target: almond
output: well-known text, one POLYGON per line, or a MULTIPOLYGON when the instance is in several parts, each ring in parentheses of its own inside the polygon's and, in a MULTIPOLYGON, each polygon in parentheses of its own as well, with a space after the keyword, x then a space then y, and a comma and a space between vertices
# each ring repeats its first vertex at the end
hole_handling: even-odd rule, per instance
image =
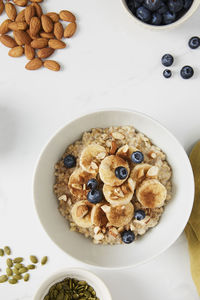
POLYGON ((41 20, 43 30, 48 33, 52 32, 54 27, 53 22, 50 17, 46 16, 47 15, 42 15, 41 20))
POLYGON ((23 47, 21 46, 17 46, 13 48, 8 52, 9 56, 14 57, 19 57, 23 55, 24 51, 23 47))
POLYGON ((56 22, 54 25, 54 33, 55 37, 59 40, 62 39, 64 32, 64 30, 62 24, 60 22, 56 22))
POLYGON ((13 32, 15 40, 16 41, 18 45, 22 45, 29 44, 31 43, 31 39, 27 32, 23 31, 15 31, 13 32))
POLYGON ((58 14, 54 12, 50 12, 45 15, 48 16, 50 19, 51 17, 51 19, 54 23, 59 21, 59 19, 60 19, 58 14))
POLYGON ((5 45, 5 46, 9 48, 13 48, 17 46, 17 44, 13 38, 7 35, 2 35, 0 38, 0 42, 5 45))
POLYGON ((41 17, 43 13, 41 6, 37 3, 33 3, 31 4, 34 8, 35 6, 35 10, 37 17, 41 18, 41 17))
POLYGON ((25 49, 24 53, 25 51, 25 55, 28 60, 32 60, 35 56, 35 50, 29 45, 25 45, 24 51, 25 49))
POLYGON ((65 38, 69 38, 73 36, 76 31, 77 26, 76 23, 72 23, 68 24, 64 31, 64 36, 65 38))
POLYGON ((35 48, 36 49, 41 49, 47 47, 48 43, 48 40, 44 38, 40 38, 33 40, 31 43, 31 47, 35 48))
POLYGON ((76 20, 75 16, 69 11, 65 10, 62 10, 59 15, 61 20, 69 22, 75 22, 76 20))
POLYGON ((20 11, 15 20, 17 22, 25 22, 25 9, 21 10, 23 11, 20 11))
POLYGON ((55 71, 59 71, 60 70, 60 66, 56 61, 50 60, 46 60, 44 63, 44 67, 49 69, 50 70, 55 71))
POLYGON ((11 22, 8 26, 9 29, 14 31, 21 30, 26 30, 28 25, 27 24, 26 22, 11 22))
POLYGON ((36 70, 40 68, 43 64, 43 62, 38 58, 34 58, 34 59, 27 63, 25 67, 27 70, 36 70))
POLYGON ((7 19, 1 24, 0 29, 0 34, 2 34, 2 35, 7 33, 8 31, 9 33, 9 29, 10 30, 8 26, 12 21, 9 19, 7 19))
POLYGON ((5 5, 4 4, 3 0, 0 0, 0 15, 3 13, 5 5))
POLYGON ((5 6, 5 10, 8 17, 10 19, 13 21, 15 21, 16 15, 17 17, 17 12, 15 6, 11 3, 6 3, 5 6))
POLYGON ((32 36, 36 36, 39 32, 41 28, 41 22, 39 18, 37 17, 32 17, 31 21, 30 22, 30 33, 32 36))
POLYGON ((40 32, 40 36, 44 38, 50 39, 54 39, 55 37, 53 33, 40 32))
POLYGON ((40 37, 39 34, 35 35, 36 36, 31 35, 30 30, 29 28, 26 32, 27 32, 32 40, 38 39, 40 37))
POLYGON ((55 39, 50 39, 48 45, 49 43, 49 47, 55 49, 62 49, 66 47, 66 44, 63 42, 59 40, 55 39))
POLYGON ((43 2, 43 0, 29 0, 34 3, 39 3, 43 2))
POLYGON ((27 24, 30 24, 31 18, 35 16, 35 7, 30 5, 31 6, 27 6, 25 10, 25 19, 27 24))
POLYGON ((13 0, 14 3, 19 6, 23 7, 27 5, 28 4, 28 0, 13 0))
POLYGON ((47 58, 53 54, 55 50, 51 48, 47 47, 48 48, 44 48, 39 50, 38 51, 37 53, 38 57, 42 59, 43 58, 47 58))

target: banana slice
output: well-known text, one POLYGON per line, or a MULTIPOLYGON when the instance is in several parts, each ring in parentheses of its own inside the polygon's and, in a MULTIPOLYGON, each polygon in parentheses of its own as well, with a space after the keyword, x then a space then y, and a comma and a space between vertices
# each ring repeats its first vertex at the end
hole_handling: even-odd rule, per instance
POLYGON ((77 225, 83 228, 87 228, 91 226, 92 226, 91 216, 91 212, 93 207, 93 204, 85 200, 80 201, 76 202, 72 208, 71 213, 73 220, 77 225))
POLYGON ((88 191, 86 188, 86 187, 88 180, 94 177, 94 175, 88 173, 79 168, 80 169, 75 169, 73 173, 71 175, 68 182, 68 186, 71 193, 73 195, 78 199, 82 199, 83 200, 87 199, 87 195, 88 191))
POLYGON ((146 208, 158 208, 163 206, 166 199, 167 193, 167 191, 164 185, 161 184, 158 180, 154 179, 148 179, 143 181, 136 191, 136 196, 139 202, 146 208))
POLYGON ((136 165, 131 172, 130 177, 131 178, 138 183, 142 182, 145 178, 147 178, 156 179, 158 175, 159 168, 157 166, 153 166, 149 164, 145 163, 141 163, 143 164, 136 165))
POLYGON ((104 184, 103 189, 103 193, 106 200, 113 206, 118 206, 128 204, 131 200, 133 196, 135 188, 136 182, 134 182, 130 177, 125 183, 120 186, 111 186, 104 184))
POLYGON ((117 178, 115 174, 115 170, 116 168, 121 166, 126 168, 129 176, 130 171, 128 163, 120 157, 115 155, 110 155, 103 159, 100 165, 99 170, 99 174, 102 181, 106 184, 112 186, 120 186, 127 178, 120 180, 122 179, 117 178))
POLYGON ((108 205, 104 205, 102 208, 105 212, 108 219, 109 223, 113 226, 119 227, 127 225, 131 220, 133 218, 134 212, 134 207, 132 203, 127 203, 129 204, 113 207, 109 207, 108 205))
POLYGON ((117 155, 124 159, 125 160, 129 160, 127 161, 132 162, 131 157, 132 153, 136 151, 138 151, 138 149, 133 146, 130 146, 126 144, 126 145, 123 146, 119 148, 116 154, 117 155))
POLYGON ((98 227, 105 226, 108 222, 108 220, 105 213, 101 208, 104 204, 96 204, 92 209, 91 214, 91 218, 92 224, 96 225, 94 226, 100 226, 98 227))
POLYGON ((80 159, 80 165, 82 168, 84 170, 89 173, 96 174, 98 173, 99 166, 102 159, 104 159, 107 153, 106 154, 106 150, 104 147, 97 144, 92 144, 88 146, 82 151, 80 159))

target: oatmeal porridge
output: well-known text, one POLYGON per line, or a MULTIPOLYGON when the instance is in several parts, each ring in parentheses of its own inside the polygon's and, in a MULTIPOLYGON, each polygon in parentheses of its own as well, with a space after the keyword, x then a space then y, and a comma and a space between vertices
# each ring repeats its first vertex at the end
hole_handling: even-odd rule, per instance
POLYGON ((58 200, 58 208, 62 216, 68 220, 72 231, 76 231, 92 239, 95 244, 119 244, 124 243, 129 244, 135 240, 140 236, 145 234, 147 230, 157 225, 164 210, 164 208, 171 198, 172 182, 171 183, 172 172, 170 166, 167 161, 165 153, 158 147, 152 143, 150 139, 130 125, 120 127, 96 128, 84 133, 81 139, 68 146, 62 157, 55 165, 55 179, 54 192, 58 200))

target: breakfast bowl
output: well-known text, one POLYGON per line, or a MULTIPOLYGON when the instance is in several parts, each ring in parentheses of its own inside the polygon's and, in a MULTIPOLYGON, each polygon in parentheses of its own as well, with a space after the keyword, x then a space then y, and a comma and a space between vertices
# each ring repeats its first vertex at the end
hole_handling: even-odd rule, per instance
MULTIPOLYGON (((121 0, 123 6, 133 21, 139 25, 141 25, 145 28, 153 30, 161 30, 172 29, 183 23, 189 19, 198 8, 200 3, 200 0, 180 0, 183 4, 183 8, 177 12, 173 12, 173 8, 171 11, 169 8, 169 1, 172 1, 172 5, 177 3, 176 0, 167 0, 163 1, 157 0, 121 0), (151 8, 149 10, 147 5, 146 7, 145 1, 150 2, 150 6, 152 3, 156 3, 156 1, 162 2, 162 6, 158 5, 158 9, 151 8), (131 1, 137 5, 131 3, 131 5, 128 3, 131 1)), ((180 9, 175 7, 175 10, 180 9)))
POLYGON ((194 185, 193 174, 189 160, 183 148, 173 135, 159 123, 148 116, 141 113, 129 110, 117 109, 110 109, 93 112, 77 118, 66 125, 53 136, 45 147, 40 156, 35 170, 33 191, 36 210, 41 223, 44 229, 53 242, 67 254, 72 257, 82 262, 96 267, 107 268, 124 268, 138 265, 147 261, 157 256, 171 246, 177 239, 183 231, 191 212, 194 196, 194 185), (138 239, 131 244, 107 245, 94 244, 90 239, 86 239, 82 234, 69 230, 69 224, 61 215, 58 210, 58 201, 53 191, 53 187, 55 183, 54 168, 55 164, 61 157, 67 147, 75 141, 81 138, 83 132, 89 131, 93 128, 104 128, 112 126, 128 126, 131 125, 138 130, 150 138, 152 142, 163 150, 167 154, 167 159, 172 169, 172 198, 166 207, 158 225, 146 233, 144 237, 138 239))
MULTIPOLYGON (((75 268, 67 268, 57 272, 44 281, 38 290, 34 298, 34 300, 43 300, 48 293, 50 288, 55 284, 60 282, 67 278, 75 279, 79 281, 83 281, 87 283, 87 285, 93 288, 95 292, 98 299, 107 300, 112 300, 111 294, 110 293, 107 287, 103 281, 101 279, 91 272, 83 269, 75 268)), ((78 298, 73 298, 76 299, 78 298)))

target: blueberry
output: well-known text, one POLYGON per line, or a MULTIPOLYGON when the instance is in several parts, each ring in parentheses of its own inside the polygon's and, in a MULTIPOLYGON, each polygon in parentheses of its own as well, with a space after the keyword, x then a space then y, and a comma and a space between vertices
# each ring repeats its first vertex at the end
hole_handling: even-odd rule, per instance
POLYGON ((152 18, 151 23, 153 25, 160 25, 162 21, 162 17, 161 14, 157 13, 159 12, 155 12, 152 14, 152 18))
POLYGON ((144 6, 151 11, 156 11, 160 6, 160 2, 161 4, 160 0, 144 0, 144 6))
POLYGON ((191 38, 190 39, 188 43, 188 44, 191 49, 195 49, 199 47, 200 45, 200 41, 199 37, 196 36, 191 38))
POLYGON ((171 70, 167 69, 166 68, 163 72, 163 76, 166 78, 170 78, 172 74, 171 70))
POLYGON ((134 232, 133 232, 130 230, 126 230, 124 231, 123 231, 121 235, 122 239, 123 242, 127 244, 128 244, 132 243, 135 239, 135 235, 134 232))
MULTIPOLYGON (((130 0, 126 2, 128 3, 127 4, 128 8, 132 11, 131 12, 135 13, 135 10, 139 7, 141 6, 140 1, 141 0, 130 0)), ((143 0, 142 1, 143 3, 143 0)))
POLYGON ((168 8, 166 4, 162 1, 158 10, 156 11, 160 14, 163 14, 168 11, 168 8))
POLYGON ((187 10, 190 8, 193 2, 193 0, 184 0, 184 9, 187 10))
POLYGON ((184 4, 183 5, 183 0, 169 0, 168 2, 168 6, 170 11, 175 13, 180 11, 182 9, 184 4))
POLYGON ((64 159, 64 166, 67 168, 72 168, 76 166, 76 158, 72 155, 71 154, 67 155, 64 159))
POLYGON ((145 217, 146 216, 145 211, 141 210, 137 210, 136 212, 135 210, 134 217, 135 219, 139 221, 143 220, 145 217))
POLYGON ((87 183, 87 188, 93 190, 97 188, 98 187, 98 183, 96 179, 94 178, 90 179, 89 179, 87 183))
POLYGON ((132 162, 133 162, 137 164, 138 164, 142 162, 143 162, 144 158, 144 157, 143 153, 139 151, 136 151, 132 153, 131 158, 132 162))
POLYGON ((115 173, 116 177, 120 179, 121 180, 126 179, 127 175, 128 177, 128 172, 126 168, 122 166, 120 166, 115 169, 115 173))
POLYGON ((139 6, 141 7, 137 8, 136 13, 136 15, 141 21, 146 22, 150 21, 151 17, 151 13, 148 9, 143 6, 139 6))
POLYGON ((167 54, 163 55, 163 56, 161 60, 162 64, 167 67, 171 66, 173 64, 174 60, 173 56, 170 54, 167 54))
POLYGON ((184 79, 188 79, 192 77, 194 73, 194 71, 192 67, 190 66, 185 66, 181 69, 180 73, 182 78, 184 79))
POLYGON ((90 190, 87 195, 87 197, 88 201, 94 204, 96 204, 102 201, 103 197, 102 191, 100 190, 90 190))
POLYGON ((173 12, 168 11, 164 13, 163 16, 163 23, 166 25, 173 23, 176 19, 176 14, 173 12))

